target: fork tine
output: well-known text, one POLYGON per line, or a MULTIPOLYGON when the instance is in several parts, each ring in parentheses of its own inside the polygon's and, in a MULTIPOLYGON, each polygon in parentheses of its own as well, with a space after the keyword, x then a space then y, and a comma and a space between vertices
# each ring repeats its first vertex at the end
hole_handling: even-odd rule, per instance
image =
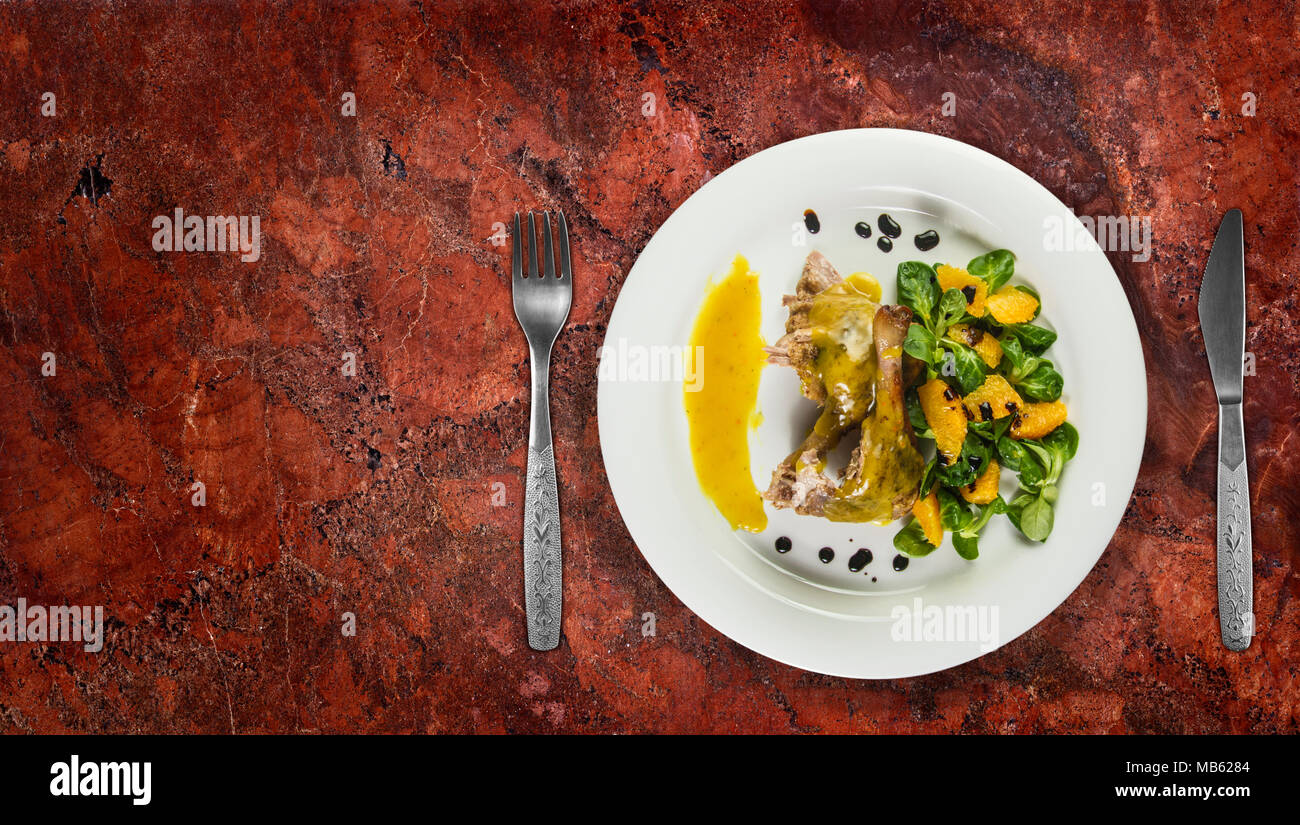
POLYGON ((521 247, 522 241, 520 227, 520 217, 517 211, 514 216, 512 227, 512 280, 516 281, 522 279, 523 275, 522 266, 522 251, 521 247))
POLYGON ((560 256, 560 277, 564 279, 571 279, 571 266, 567 225, 564 214, 561 210, 558 214, 558 226, 557 231, 560 256))
POLYGON ((554 280, 556 276, 554 259, 554 255, 551 220, 549 210, 544 213, 544 274, 547 279, 554 280))
POLYGON ((538 261, 538 254, 535 219, 534 214, 531 210, 528 213, 528 270, 527 277, 532 278, 540 277, 538 261))

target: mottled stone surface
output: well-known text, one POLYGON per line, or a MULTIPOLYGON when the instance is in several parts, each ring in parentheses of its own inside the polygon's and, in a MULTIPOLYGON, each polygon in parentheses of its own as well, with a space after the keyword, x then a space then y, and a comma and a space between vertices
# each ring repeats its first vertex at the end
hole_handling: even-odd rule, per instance
POLYGON ((1039 3, 680 3, 535 5, 397 2, 335 9, 255 4, 22 4, 0 7, 0 70, 6 90, 0 139, 0 601, 104 604, 110 620, 106 650, 96 656, 71 645, 0 645, 0 731, 1292 731, 1300 721, 1297 428, 1297 201, 1297 11, 1293 4, 1084 2, 1044 11, 1039 3), (937 131, 985 149, 1029 172, 1080 213, 1153 215, 1155 252, 1147 264, 1112 254, 1145 339, 1151 405, 1147 450, 1134 498, 1108 553, 1075 594, 1036 629, 990 656, 937 675, 896 682, 854 682, 796 671, 742 649, 698 620, 654 576, 624 530, 603 474, 595 418, 595 356, 622 280, 655 228, 708 177, 764 147, 810 133, 860 125, 937 131), (552 378, 556 454, 565 489, 566 633, 559 650, 541 656, 526 649, 519 553, 527 421, 528 351, 514 320, 494 223, 526 207, 564 208, 572 223, 576 294, 552 378), (1217 219, 1231 205, 1246 211, 1249 341, 1258 373, 1246 382, 1260 636, 1243 656, 1218 643, 1212 549, 1216 417, 1194 304, 1217 219), (149 221, 180 206, 190 213, 262 215, 262 258, 154 252, 149 221), (642 612, 656 612, 658 636, 641 638, 642 612), (207 507, 190 506, 193 481, 206 484, 207 507), (356 612, 357 636, 340 634, 343 612, 356 612), (957 94, 956 117, 941 116, 943 92, 957 94), (355 92, 357 116, 341 116, 341 95, 355 92), (45 91, 56 94, 57 116, 39 113, 45 91), (57 375, 41 375, 43 352, 56 353, 57 375), (357 377, 341 374, 344 352, 356 354, 357 377), (642 116, 644 93, 657 95, 657 114, 642 116), (1245 92, 1258 100, 1254 118, 1241 114, 1245 92))

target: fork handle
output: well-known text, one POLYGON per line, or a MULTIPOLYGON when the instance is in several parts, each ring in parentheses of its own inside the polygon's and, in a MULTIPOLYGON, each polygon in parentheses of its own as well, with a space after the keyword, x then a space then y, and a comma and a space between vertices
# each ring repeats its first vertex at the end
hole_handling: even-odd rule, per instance
POLYGON ((558 646, 561 626, 562 591, 561 536, 556 477, 549 414, 549 369, 550 349, 543 353, 531 352, 532 389, 529 446, 524 511, 524 534, 523 538, 525 605, 529 647, 539 651, 553 650, 558 646))
POLYGON ((1253 569, 1250 503, 1241 402, 1219 405, 1219 453, 1217 486, 1217 523, 1216 538, 1220 623, 1222 643, 1231 650, 1242 651, 1247 649, 1254 634, 1253 597, 1253 569))

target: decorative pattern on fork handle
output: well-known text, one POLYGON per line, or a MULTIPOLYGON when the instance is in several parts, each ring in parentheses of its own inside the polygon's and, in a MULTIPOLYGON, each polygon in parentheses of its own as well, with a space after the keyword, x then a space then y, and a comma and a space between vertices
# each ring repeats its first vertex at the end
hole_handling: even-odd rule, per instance
POLYGON ((529 645, 536 650, 550 650, 558 647, 561 623, 562 583, 561 540, 556 477, 552 445, 548 443, 541 449, 529 447, 524 520, 525 595, 529 645))

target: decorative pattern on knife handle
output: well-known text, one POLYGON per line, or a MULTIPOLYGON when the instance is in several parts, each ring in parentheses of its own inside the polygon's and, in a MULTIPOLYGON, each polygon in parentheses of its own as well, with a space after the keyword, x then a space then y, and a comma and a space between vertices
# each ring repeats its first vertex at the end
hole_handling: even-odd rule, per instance
POLYGON ((1221 636, 1225 646, 1234 651, 1242 651, 1248 648, 1255 629, 1253 610, 1253 568, 1248 479, 1240 404, 1220 406, 1220 442, 1218 472, 1217 559, 1221 636))
POLYGON ((528 460, 524 518, 525 607, 530 647, 535 650, 550 650, 558 647, 561 623, 562 590, 561 538, 556 477, 552 447, 550 443, 540 450, 530 446, 528 460))

